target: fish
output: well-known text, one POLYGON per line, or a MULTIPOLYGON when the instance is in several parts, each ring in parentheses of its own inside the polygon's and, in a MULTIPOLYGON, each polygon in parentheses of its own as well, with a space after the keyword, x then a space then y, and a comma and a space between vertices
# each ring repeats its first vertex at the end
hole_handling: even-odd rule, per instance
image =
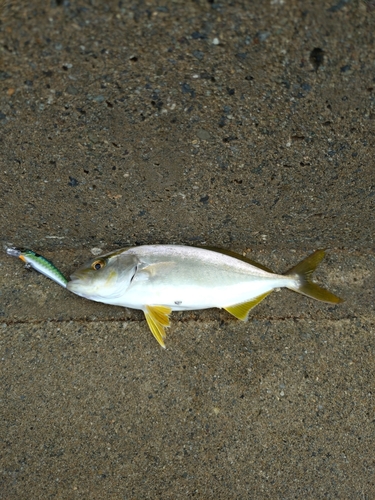
POLYGON ((239 320, 246 321, 251 310, 271 293, 275 289, 286 288, 320 301, 336 304, 343 300, 311 280, 311 275, 324 257, 325 250, 317 250, 306 258, 283 274, 276 274, 266 267, 231 252, 186 246, 172 245, 146 245, 118 250, 92 259, 74 272, 67 285, 68 290, 84 298, 108 304, 142 310, 150 330, 160 345, 165 349, 166 330, 170 325, 170 316, 172 311, 199 310, 209 308, 222 308, 239 320))
POLYGON ((61 286, 65 288, 68 282, 67 278, 61 272, 52 262, 41 255, 31 250, 27 249, 19 249, 12 247, 6 248, 6 252, 9 256, 18 257, 25 263, 25 267, 31 269, 31 268, 37 271, 45 276, 49 278, 61 286))

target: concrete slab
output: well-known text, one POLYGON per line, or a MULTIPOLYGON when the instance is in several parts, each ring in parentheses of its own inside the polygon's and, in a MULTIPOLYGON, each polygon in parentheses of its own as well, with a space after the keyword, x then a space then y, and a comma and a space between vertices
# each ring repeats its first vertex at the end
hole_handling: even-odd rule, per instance
POLYGON ((178 2, 38 2, 26 4, 0 3, 0 243, 28 247, 52 259, 67 275, 92 255, 91 249, 108 250, 145 243, 173 243, 217 246, 232 249, 281 273, 316 248, 330 249, 316 276, 318 281, 347 301, 333 308, 286 291, 273 294, 255 309, 246 325, 217 310, 173 314, 165 352, 154 341, 140 312, 98 304, 76 297, 39 275, 24 270, 20 262, 1 253, 0 264, 1 454, 0 498, 128 498, 374 498, 374 480, 374 202, 375 18, 369 2, 283 2, 253 3, 178 2))

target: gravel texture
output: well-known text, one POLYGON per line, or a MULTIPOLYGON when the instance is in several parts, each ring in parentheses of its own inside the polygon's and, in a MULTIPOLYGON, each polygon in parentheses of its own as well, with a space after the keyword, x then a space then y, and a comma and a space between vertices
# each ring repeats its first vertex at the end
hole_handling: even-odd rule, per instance
POLYGON ((285 291, 274 293, 254 310, 248 323, 241 323, 220 310, 174 313, 165 352, 154 341, 140 312, 87 301, 71 294, 37 273, 24 270, 21 262, 0 253, 0 470, 0 499, 176 499, 375 498, 374 263, 375 11, 371 2, 271 0, 266 2, 49 0, 18 2, 0 1, 0 243, 30 248, 51 259, 67 275, 91 256, 136 244, 167 243, 214 246, 234 250, 281 273, 317 248, 329 248, 316 280, 346 300, 334 307, 285 291))

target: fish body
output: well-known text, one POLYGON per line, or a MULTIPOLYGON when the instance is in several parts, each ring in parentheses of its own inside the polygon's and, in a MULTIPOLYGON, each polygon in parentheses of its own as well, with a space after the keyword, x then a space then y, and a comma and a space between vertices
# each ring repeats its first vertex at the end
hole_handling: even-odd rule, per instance
POLYGON ((56 267, 53 263, 44 257, 37 253, 31 250, 27 249, 20 249, 9 247, 6 251, 8 255, 20 258, 25 264, 27 268, 32 268, 42 274, 51 279, 61 286, 66 287, 68 281, 65 277, 56 267))
POLYGON ((284 274, 279 275, 256 263, 224 253, 203 248, 169 245, 149 245, 120 250, 92 260, 74 272, 66 287, 72 292, 88 299, 109 304, 143 310, 153 335, 164 348, 165 328, 169 326, 169 314, 173 311, 205 309, 214 307, 223 308, 239 319, 246 320, 250 310, 275 289, 284 287, 322 301, 337 303, 342 300, 309 280, 310 276, 324 256, 324 250, 318 250, 284 274))

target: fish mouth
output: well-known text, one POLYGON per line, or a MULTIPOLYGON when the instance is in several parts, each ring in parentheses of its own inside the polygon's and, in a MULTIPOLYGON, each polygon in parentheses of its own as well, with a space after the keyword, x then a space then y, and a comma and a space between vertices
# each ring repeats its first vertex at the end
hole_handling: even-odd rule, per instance
POLYGON ((69 281, 66 286, 67 290, 68 290, 74 294, 85 298, 89 298, 91 299, 93 294, 86 288, 82 286, 82 283, 78 280, 74 279, 74 280, 69 281))
POLYGON ((76 282, 81 280, 85 278, 85 274, 84 271, 80 270, 76 270, 73 274, 70 275, 70 282, 76 282))
POLYGON ((66 288, 70 291, 74 292, 79 288, 79 284, 77 279, 73 278, 73 280, 71 275, 71 280, 67 283, 66 288))
POLYGON ((70 281, 67 283, 66 288, 70 291, 75 292, 73 293, 78 293, 81 291, 82 287, 82 280, 78 273, 75 273, 70 276, 70 281))

